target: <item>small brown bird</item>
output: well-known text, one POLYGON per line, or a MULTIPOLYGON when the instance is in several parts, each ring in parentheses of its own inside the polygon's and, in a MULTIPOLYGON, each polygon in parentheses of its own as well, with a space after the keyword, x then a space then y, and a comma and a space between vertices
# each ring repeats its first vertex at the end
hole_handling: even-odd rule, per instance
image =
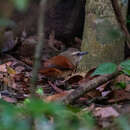
POLYGON ((44 62, 43 67, 44 68, 40 69, 40 73, 41 73, 48 77, 57 78, 61 78, 65 77, 69 75, 75 70, 77 65, 81 59, 83 55, 85 55, 89 53, 87 52, 81 52, 76 49, 72 48, 71 48, 66 51, 61 53, 60 55, 56 56, 53 57, 44 62))

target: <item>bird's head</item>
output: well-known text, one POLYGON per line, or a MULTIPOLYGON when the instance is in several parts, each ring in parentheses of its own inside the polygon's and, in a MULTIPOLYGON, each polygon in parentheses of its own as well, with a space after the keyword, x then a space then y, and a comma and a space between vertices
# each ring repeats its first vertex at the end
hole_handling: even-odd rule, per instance
POLYGON ((72 52, 71 54, 75 61, 74 61, 77 65, 78 61, 79 63, 80 61, 84 55, 88 54, 88 52, 87 51, 83 52, 79 51, 74 51, 76 52, 72 52))
POLYGON ((73 65, 77 65, 77 63, 81 60, 84 55, 88 54, 88 52, 82 52, 75 48, 69 48, 69 49, 59 54, 66 57, 70 60, 73 65))
POLYGON ((88 52, 74 51, 76 52, 72 52, 72 56, 82 56, 88 54, 88 52))

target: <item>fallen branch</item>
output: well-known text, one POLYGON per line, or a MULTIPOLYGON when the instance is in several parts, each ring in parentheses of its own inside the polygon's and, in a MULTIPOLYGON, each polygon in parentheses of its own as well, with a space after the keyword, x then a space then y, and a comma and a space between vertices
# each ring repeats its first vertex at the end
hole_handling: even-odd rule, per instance
POLYGON ((94 79, 89 81, 85 84, 85 83, 83 84, 79 87, 73 91, 69 94, 60 99, 59 100, 59 101, 64 103, 65 104, 70 104, 78 98, 80 97, 87 92, 91 91, 91 90, 95 89, 101 85, 112 79, 120 74, 119 71, 118 71, 114 72, 114 73, 101 76, 98 77, 94 79))

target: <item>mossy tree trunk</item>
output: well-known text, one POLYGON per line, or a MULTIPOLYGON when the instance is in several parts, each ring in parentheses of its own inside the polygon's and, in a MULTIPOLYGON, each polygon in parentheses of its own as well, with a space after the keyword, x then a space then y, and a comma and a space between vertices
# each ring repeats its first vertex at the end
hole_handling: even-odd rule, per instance
MULTIPOLYGON (((82 52, 83 51, 88 51, 89 54, 83 57, 83 58, 80 63, 78 68, 83 71, 86 70, 88 70, 102 63, 107 62, 113 62, 118 64, 120 62, 124 59, 124 43, 125 39, 118 23, 113 9, 110 0, 86 0, 86 7, 85 21, 84 30, 83 39, 81 47, 82 52)), ((126 17, 127 4, 123 3, 122 4, 122 0, 118 0, 120 6, 124 17, 125 15, 126 17)))

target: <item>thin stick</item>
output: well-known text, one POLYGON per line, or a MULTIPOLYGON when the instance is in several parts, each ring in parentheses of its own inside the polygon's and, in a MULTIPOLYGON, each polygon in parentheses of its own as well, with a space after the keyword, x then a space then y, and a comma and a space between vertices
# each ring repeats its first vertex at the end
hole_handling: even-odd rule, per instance
POLYGON ((37 46, 36 45, 36 49, 34 59, 35 59, 33 68, 32 72, 31 87, 30 89, 32 97, 33 96, 35 96, 36 84, 36 83, 38 76, 38 71, 40 67, 40 62, 42 49, 44 45, 45 42, 43 41, 45 40, 44 37, 44 11, 46 4, 47 0, 41 0, 40 5, 39 13, 40 13, 38 24, 38 30, 39 42, 37 46))

